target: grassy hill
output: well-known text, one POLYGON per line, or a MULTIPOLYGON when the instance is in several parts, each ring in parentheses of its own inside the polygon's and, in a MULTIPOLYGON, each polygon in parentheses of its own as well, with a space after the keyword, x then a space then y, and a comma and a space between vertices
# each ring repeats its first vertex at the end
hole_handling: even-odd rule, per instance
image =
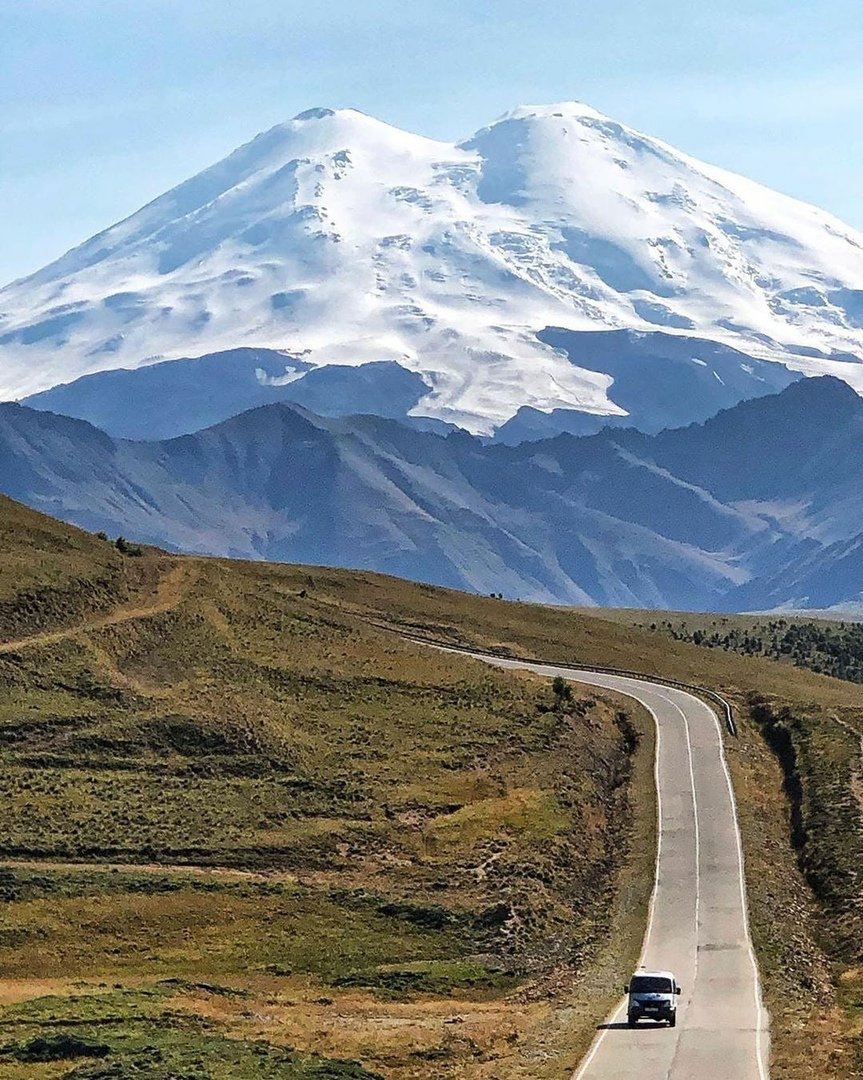
POLYGON ((572 1064, 638 949, 652 866, 649 732, 638 710, 592 693, 559 700, 546 683, 408 643, 391 630, 521 655, 624 667, 710 685, 735 699, 742 735, 728 747, 744 832, 754 933, 773 1021, 774 1077, 851 1076, 860 1057, 863 933, 858 876, 863 857, 859 785, 863 710, 858 686, 761 658, 703 648, 593 614, 474 597, 366 573, 174 557, 149 549, 125 556, 115 546, 0 499, 0 893, 5 901, 0 921, 0 1078, 201 1077, 559 1077, 572 1064))
POLYGON ((68 625, 71 620, 80 620, 114 609, 118 603, 153 583, 153 559, 133 562, 124 559, 116 548, 91 535, 39 514, 4 497, 0 497, 0 639, 4 640, 68 625))
MULTIPOLYGON (((519 1075, 540 1047, 550 1062, 574 1060, 596 1017, 564 1025, 573 974, 601 961, 632 832, 628 823, 640 719, 607 698, 557 699, 547 684, 406 643, 360 616, 363 594, 402 583, 303 568, 170 557, 151 549, 125 556, 115 546, 0 499, 3 635, 0 645, 0 919, 0 1077, 317 1077, 519 1075)), ((647 872, 625 894, 635 908, 647 904, 647 872)), ((598 1009, 610 993, 611 975, 600 975, 598 1009)), ((648 822, 638 855, 651 861, 648 822)), ((622 953, 637 951, 637 919, 622 953)))

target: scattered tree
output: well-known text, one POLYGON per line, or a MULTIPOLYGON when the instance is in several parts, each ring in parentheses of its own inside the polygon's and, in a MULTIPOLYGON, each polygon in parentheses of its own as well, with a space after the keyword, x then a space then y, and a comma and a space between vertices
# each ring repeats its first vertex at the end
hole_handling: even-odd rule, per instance
POLYGON ((571 702, 573 697, 573 693, 571 685, 561 676, 557 676, 553 679, 552 686, 552 690, 555 696, 557 706, 562 708, 564 704, 571 702))
POLYGON ((121 535, 116 538, 115 545, 116 549, 122 554, 132 557, 138 557, 142 555, 142 550, 140 546, 131 544, 121 535))
POLYGON ((863 683, 863 623, 800 621, 791 622, 784 618, 757 620, 750 624, 731 624, 729 619, 723 617, 708 628, 700 627, 690 631, 685 622, 664 621, 658 629, 676 640, 686 641, 700 646, 783 661, 848 681, 863 683), (722 627, 722 634, 717 629, 718 625, 722 627))

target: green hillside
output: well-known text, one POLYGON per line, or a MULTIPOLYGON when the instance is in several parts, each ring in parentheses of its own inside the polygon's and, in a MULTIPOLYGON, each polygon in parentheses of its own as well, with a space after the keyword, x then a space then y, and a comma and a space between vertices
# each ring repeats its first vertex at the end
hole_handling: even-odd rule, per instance
POLYGON ((863 855, 858 782, 863 709, 858 686, 764 659, 704 648, 590 614, 475 597, 366 573, 121 552, 115 546, 0 499, 0 892, 6 902, 0 919, 0 1079, 144 1077, 561 1077, 573 1065, 638 950, 653 864, 649 729, 636 708, 585 692, 567 700, 535 677, 507 673, 405 641, 394 630, 521 655, 630 668, 710 685, 736 700, 742 735, 728 746, 744 830, 754 931, 773 1023, 774 1077, 851 1076, 859 1035, 863 930, 857 873, 863 855))
POLYGON ((764 616, 686 613, 652 613, 647 621, 643 612, 618 611, 616 617, 637 627, 706 648, 771 659, 852 682, 863 683, 863 622, 816 618, 784 613, 764 616))
MULTIPOLYGON (((126 557, 109 544, 2 501, 6 644, 0 644, 0 888, 5 902, 1 917, 0 1076, 305 1077, 483 1075, 486 1068, 520 1071, 540 1039, 551 1057, 574 1061, 595 1016, 548 1036, 555 1014, 572 1007, 569 983, 600 956, 630 836, 627 820, 638 723, 613 702, 580 696, 562 702, 546 684, 406 643, 359 617, 349 593, 378 587, 378 580, 301 568, 171 558, 152 550, 126 557)), ((645 905, 647 874, 628 900, 645 905)), ((601 1010, 609 992, 608 976, 593 1007, 601 1010)))

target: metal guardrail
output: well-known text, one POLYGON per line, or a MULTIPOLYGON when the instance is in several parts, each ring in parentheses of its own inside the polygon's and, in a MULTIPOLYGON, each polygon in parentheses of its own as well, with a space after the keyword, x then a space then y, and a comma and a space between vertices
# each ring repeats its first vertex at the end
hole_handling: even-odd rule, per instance
POLYGON ((599 667, 588 665, 554 664, 569 670, 581 670, 630 678, 641 681, 657 683, 666 686, 687 691, 697 696, 706 698, 718 705, 729 733, 736 737, 738 733, 732 707, 729 701, 721 695, 707 688, 658 676, 620 669, 599 667))
POLYGON ((689 692, 711 701, 718 706, 728 731, 733 737, 739 735, 731 704, 726 698, 714 691, 707 688, 637 671, 584 664, 578 665, 555 661, 540 660, 529 657, 491 653, 401 631, 390 625, 374 622, 376 627, 395 633, 405 639, 469 655, 549 666, 575 671, 586 671, 656 683, 689 692))

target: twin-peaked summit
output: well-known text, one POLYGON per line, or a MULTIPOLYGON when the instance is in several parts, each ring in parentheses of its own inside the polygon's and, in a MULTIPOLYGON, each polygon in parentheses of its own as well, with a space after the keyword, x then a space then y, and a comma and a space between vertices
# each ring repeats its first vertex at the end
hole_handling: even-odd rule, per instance
MULTIPOLYGON (((413 411, 487 433, 525 407, 542 412, 569 410, 623 418, 631 409, 614 391, 618 374, 592 352, 588 330, 657 331, 693 339, 687 363, 697 367, 706 393, 728 384, 698 339, 740 348, 740 398, 759 394, 764 380, 747 357, 777 362, 808 373, 832 373, 863 389, 863 237, 827 214, 700 162, 577 103, 515 110, 457 146, 407 133, 353 110, 312 109, 256 137, 222 160, 35 274, 0 290, 0 395, 20 397, 93 372, 242 347, 273 348, 302 359, 303 368, 393 361, 419 376, 426 389, 413 411)), ((626 376, 650 380, 662 360, 648 347, 634 354, 626 376)), ((286 359, 285 384, 298 374, 286 359)))

